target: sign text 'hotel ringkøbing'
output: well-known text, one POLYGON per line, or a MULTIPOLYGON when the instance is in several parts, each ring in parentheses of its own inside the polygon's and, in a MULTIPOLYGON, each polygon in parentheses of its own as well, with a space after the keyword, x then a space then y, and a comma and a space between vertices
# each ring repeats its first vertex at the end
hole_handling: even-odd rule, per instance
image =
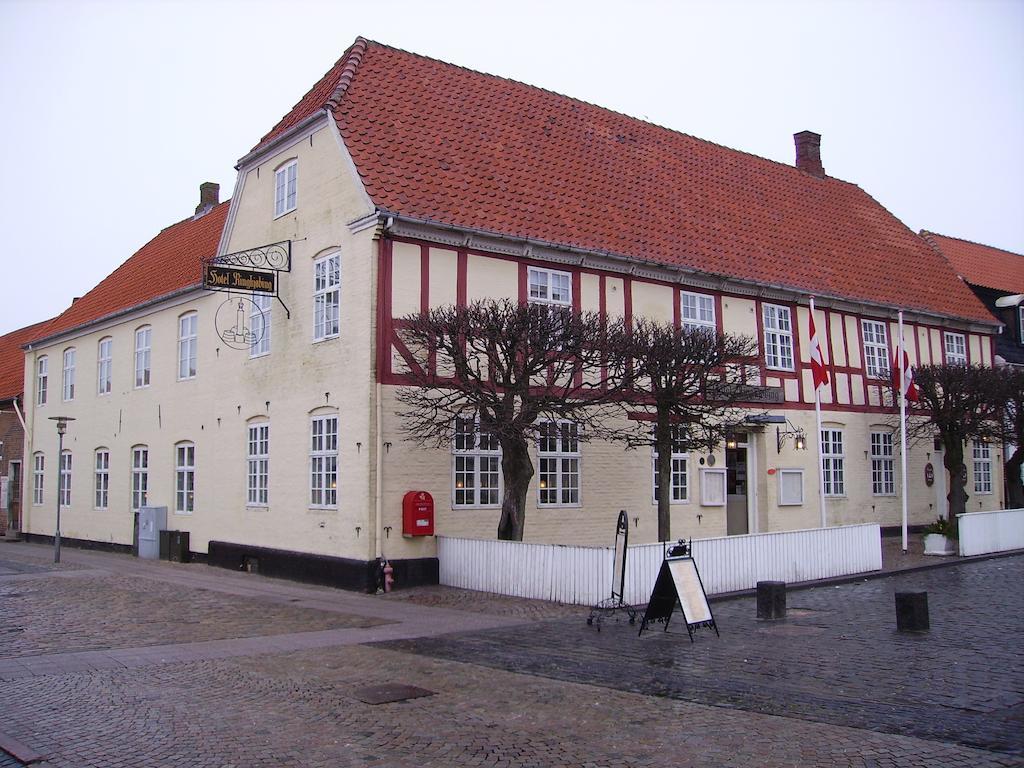
POLYGON ((276 272, 264 272, 211 264, 206 264, 203 285, 205 289, 248 291, 269 294, 276 294, 276 272))

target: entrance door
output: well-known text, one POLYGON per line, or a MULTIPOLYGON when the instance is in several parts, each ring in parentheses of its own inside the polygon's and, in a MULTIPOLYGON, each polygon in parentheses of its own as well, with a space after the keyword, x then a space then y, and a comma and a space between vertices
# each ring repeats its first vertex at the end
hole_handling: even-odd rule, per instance
POLYGON ((727 514, 727 535, 740 535, 749 533, 748 518, 748 446, 744 443, 737 443, 736 448, 726 448, 727 514))

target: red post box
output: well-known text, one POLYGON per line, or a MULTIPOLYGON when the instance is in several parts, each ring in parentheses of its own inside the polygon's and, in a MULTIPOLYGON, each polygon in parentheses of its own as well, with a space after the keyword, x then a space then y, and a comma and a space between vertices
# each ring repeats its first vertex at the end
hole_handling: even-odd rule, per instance
POLYGON ((408 491, 403 498, 403 536, 417 536, 434 535, 434 502, 430 493, 423 491, 408 491))

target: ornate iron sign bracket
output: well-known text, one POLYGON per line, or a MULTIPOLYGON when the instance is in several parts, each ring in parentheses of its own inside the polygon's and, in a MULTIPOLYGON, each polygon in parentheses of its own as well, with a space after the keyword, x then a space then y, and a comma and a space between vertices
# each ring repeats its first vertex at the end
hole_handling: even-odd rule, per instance
POLYGON ((286 316, 290 320, 290 310, 279 296, 279 285, 276 273, 291 271, 291 239, 237 252, 218 256, 203 260, 204 269, 203 288, 211 290, 258 293, 275 296, 286 312, 286 316))

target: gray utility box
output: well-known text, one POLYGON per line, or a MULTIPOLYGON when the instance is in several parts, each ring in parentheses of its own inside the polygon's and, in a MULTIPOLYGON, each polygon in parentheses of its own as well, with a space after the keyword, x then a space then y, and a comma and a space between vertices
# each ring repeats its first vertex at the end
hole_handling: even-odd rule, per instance
POLYGON ((158 559, 160 555, 160 532, 166 530, 167 520, 167 507, 147 507, 139 509, 138 538, 138 556, 143 559, 158 559))

